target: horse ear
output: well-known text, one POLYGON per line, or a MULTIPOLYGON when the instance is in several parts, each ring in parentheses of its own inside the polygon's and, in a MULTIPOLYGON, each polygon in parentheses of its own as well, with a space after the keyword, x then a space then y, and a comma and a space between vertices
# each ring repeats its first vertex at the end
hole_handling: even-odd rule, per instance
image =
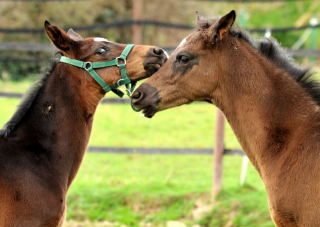
POLYGON ((76 41, 84 40, 83 39, 83 37, 72 29, 73 28, 70 28, 67 33, 68 36, 72 39, 76 41))
POLYGON ((209 34, 211 35, 212 40, 214 43, 218 41, 218 40, 222 40, 229 31, 234 23, 234 22, 236 18, 236 12, 233 10, 229 12, 229 13, 222 17, 208 29, 210 30, 209 34))
POLYGON ((52 25, 46 20, 44 24, 45 30, 49 38, 57 48, 63 51, 68 51, 72 48, 71 47, 75 45, 75 41, 70 38, 66 33, 66 32, 59 28, 59 27, 52 25))

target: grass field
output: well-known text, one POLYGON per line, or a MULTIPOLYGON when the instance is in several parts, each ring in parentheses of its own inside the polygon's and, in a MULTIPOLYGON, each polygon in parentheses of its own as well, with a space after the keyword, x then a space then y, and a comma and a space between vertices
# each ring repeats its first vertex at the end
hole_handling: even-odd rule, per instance
MULTIPOLYGON (((210 206, 210 193, 212 181, 212 157, 203 155, 136 155, 103 154, 87 153, 79 173, 69 192, 68 201, 68 219, 80 221, 88 220, 101 221, 107 220, 113 223, 124 224, 128 226, 145 226, 145 223, 152 223, 148 226, 164 226, 168 220, 179 220, 190 226, 197 224, 210 227, 223 226, 248 227, 262 227, 273 226, 268 213, 266 197, 264 187, 256 171, 250 166, 246 185, 242 187, 239 183, 239 177, 241 166, 241 157, 235 156, 224 157, 224 189, 213 207, 210 206), (207 207, 212 208, 210 212, 203 217, 195 217, 198 212, 207 207)), ((210 148, 213 144, 213 137, 215 110, 213 106, 206 104, 192 104, 160 113, 153 119, 147 119, 132 111, 129 105, 100 105, 97 111, 90 143, 91 145, 129 147, 191 147, 210 148)), ((20 100, 14 99, 0 99, 1 112, 0 117, 0 125, 4 124, 13 112, 20 100)), ((23 92, 31 82, 27 82, 16 84, 12 83, 0 84, 0 90, 23 92)), ((229 126, 226 126, 226 147, 231 148, 240 148, 229 126)))
POLYGON ((244 187, 239 186, 239 172, 241 165, 241 158, 237 156, 224 157, 224 189, 210 213, 198 220, 194 219, 192 214, 209 204, 210 196, 212 165, 212 156, 190 155, 181 156, 177 155, 136 155, 96 154, 88 153, 77 177, 71 188, 68 199, 68 218, 79 220, 91 219, 100 221, 105 220, 118 223, 122 223, 128 226, 138 226, 142 223, 153 223, 153 226, 160 226, 169 220, 181 220, 190 226, 197 223, 203 226, 224 226, 229 222, 229 226, 254 227, 262 227, 273 226, 268 214, 266 198, 263 185, 256 171, 250 166, 248 178, 244 187))

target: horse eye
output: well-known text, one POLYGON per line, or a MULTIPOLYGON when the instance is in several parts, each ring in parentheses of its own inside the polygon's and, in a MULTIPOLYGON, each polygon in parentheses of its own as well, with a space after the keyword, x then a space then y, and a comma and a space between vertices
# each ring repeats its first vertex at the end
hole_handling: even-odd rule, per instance
POLYGON ((185 64, 189 62, 190 58, 188 56, 184 55, 181 55, 177 56, 178 63, 179 62, 185 64))
POLYGON ((105 48, 99 48, 96 52, 96 54, 101 55, 105 54, 107 51, 105 48))

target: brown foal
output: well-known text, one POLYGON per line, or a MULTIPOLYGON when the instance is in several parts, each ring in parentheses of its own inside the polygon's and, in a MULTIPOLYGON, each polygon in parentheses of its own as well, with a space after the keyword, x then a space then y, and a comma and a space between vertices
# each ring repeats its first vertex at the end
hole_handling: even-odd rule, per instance
POLYGON ((320 227, 320 221, 320 89, 319 85, 309 77, 308 71, 297 66, 274 40, 267 39, 255 40, 242 31, 232 28, 236 16, 234 10, 220 19, 211 22, 198 16, 198 29, 185 38, 170 56, 168 61, 151 77, 146 80, 135 92, 132 97, 132 104, 138 109, 143 110, 146 117, 151 117, 159 111, 194 101, 206 101, 214 104, 222 110, 232 127, 244 150, 260 174, 266 187, 271 215, 277 226, 296 227, 320 227))
MULTIPOLYGON (((62 225, 64 218, 67 191, 78 170, 88 143, 94 114, 99 101, 104 97, 104 91, 100 86, 89 74, 85 69, 61 62, 55 62, 51 69, 31 91, 11 119, 0 133, 0 227, 54 227, 62 225)), ((126 46, 100 38, 83 38, 72 30, 67 33, 46 21, 45 26, 46 33, 53 43, 60 51, 63 56, 87 62, 98 62, 112 60, 119 56, 126 46)), ((165 52, 161 49, 153 46, 135 45, 131 51, 127 59, 126 69, 129 77, 134 81, 150 76, 163 64, 166 59, 165 52)), ((115 84, 120 78, 119 68, 115 67, 108 67, 95 70, 105 82, 110 85, 115 84)))

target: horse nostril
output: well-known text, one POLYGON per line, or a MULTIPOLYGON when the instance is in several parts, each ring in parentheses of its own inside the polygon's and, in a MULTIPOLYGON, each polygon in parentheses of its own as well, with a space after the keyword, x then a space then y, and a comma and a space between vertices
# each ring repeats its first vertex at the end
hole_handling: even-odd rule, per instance
POLYGON ((161 55, 163 55, 164 51, 160 48, 153 48, 153 53, 160 56, 161 55))
POLYGON ((140 91, 136 90, 132 95, 131 97, 134 102, 136 102, 142 99, 143 97, 143 93, 140 91))

